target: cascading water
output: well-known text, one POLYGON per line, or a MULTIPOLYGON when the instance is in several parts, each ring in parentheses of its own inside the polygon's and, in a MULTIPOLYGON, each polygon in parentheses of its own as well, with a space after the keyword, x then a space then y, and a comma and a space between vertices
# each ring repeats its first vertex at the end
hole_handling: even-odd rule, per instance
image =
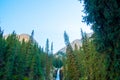
POLYGON ((60 69, 57 70, 57 75, 56 80, 60 80, 60 69))

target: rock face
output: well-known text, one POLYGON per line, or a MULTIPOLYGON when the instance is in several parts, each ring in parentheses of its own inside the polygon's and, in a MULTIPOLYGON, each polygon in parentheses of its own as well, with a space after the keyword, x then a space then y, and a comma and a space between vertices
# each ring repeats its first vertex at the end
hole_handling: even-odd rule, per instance
MULTIPOLYGON (((78 39, 74 40, 74 41, 70 43, 74 51, 75 47, 79 48, 78 49, 82 46, 82 40, 81 39, 78 39)), ((57 53, 66 53, 66 48, 68 47, 64 47, 60 49, 57 53)), ((91 37, 93 33, 89 33, 88 32, 87 37, 91 37)))
MULTIPOLYGON (((26 34, 19 34, 21 35, 17 35, 17 36, 20 42, 21 41, 24 39, 25 42, 28 42, 30 39, 30 35, 26 34)), ((10 35, 4 35, 4 38, 7 39, 7 37, 10 35)))
MULTIPOLYGON (((70 43, 73 49, 74 50, 77 45, 78 50, 82 45, 82 43, 80 39, 78 39, 74 40, 74 41, 70 43)), ((57 52, 58 53, 59 52, 66 53, 66 48, 68 47, 64 47, 57 52)))
POLYGON ((18 35, 19 40, 22 41, 24 39, 25 42, 28 42, 30 39, 30 35, 26 34, 22 34, 18 35))

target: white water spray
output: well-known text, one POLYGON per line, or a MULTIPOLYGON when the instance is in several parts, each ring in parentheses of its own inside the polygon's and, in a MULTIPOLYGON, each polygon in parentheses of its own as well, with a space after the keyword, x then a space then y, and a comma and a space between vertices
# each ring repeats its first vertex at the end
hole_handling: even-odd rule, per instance
POLYGON ((57 70, 57 75, 56 80, 60 80, 60 69, 57 70))

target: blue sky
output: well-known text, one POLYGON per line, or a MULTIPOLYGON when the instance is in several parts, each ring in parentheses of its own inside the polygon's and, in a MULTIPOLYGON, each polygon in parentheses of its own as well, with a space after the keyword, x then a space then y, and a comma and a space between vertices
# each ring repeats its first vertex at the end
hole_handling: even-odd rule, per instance
POLYGON ((81 28, 88 33, 92 32, 88 26, 84 23, 82 23, 82 15, 84 15, 82 11, 83 9, 82 3, 81 3, 77 0, 0 0, 0 25, 3 30, 4 28, 4 34, 8 34, 12 33, 13 30, 15 30, 17 34, 28 33, 26 34, 31 34, 32 30, 36 31, 35 32, 34 37, 39 44, 39 45, 44 46, 45 46, 46 40, 48 37, 49 41, 54 43, 54 52, 58 51, 60 49, 65 46, 63 34, 65 30, 68 34, 71 42, 76 39, 80 39, 80 28, 81 28))

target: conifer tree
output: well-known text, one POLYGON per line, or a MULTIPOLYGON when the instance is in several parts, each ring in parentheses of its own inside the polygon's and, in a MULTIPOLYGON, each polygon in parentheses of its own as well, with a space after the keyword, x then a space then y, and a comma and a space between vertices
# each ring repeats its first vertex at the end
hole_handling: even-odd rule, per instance
POLYGON ((45 73, 46 75, 45 74, 46 80, 48 80, 50 79, 50 67, 49 54, 49 39, 47 39, 46 42, 46 46, 45 50, 46 54, 46 64, 45 73))
POLYGON ((79 80, 79 72, 78 72, 76 63, 75 56, 73 53, 73 51, 69 41, 69 38, 66 32, 64 32, 64 37, 65 43, 67 47, 66 51, 67 57, 67 73, 66 80, 72 80, 70 79, 75 80, 79 80))
POLYGON ((51 44, 51 54, 53 54, 53 41, 51 44))
POLYGON ((39 51, 39 49, 37 44, 34 44, 33 47, 34 50, 34 54, 32 58, 32 62, 30 68, 30 79, 33 80, 40 80, 44 78, 41 76, 43 76, 42 71, 42 69, 40 63, 40 59, 39 54, 40 56, 39 51))
POLYGON ((42 63, 45 63, 45 57, 44 59, 45 53, 41 47, 40 48, 36 42, 35 42, 33 38, 34 32, 34 30, 31 34, 30 38, 28 42, 25 42, 23 38, 23 42, 19 41, 19 37, 16 35, 15 31, 6 38, 3 37, 3 32, 0 27, 0 79, 5 80, 42 80, 44 79, 44 75, 45 71, 44 72, 45 64, 42 63))
POLYGON ((18 51, 17 46, 17 41, 18 41, 16 37, 16 34, 13 30, 13 32, 9 37, 8 35, 7 42, 7 48, 6 61, 5 72, 6 70, 5 74, 6 72, 6 77, 4 77, 8 80, 8 79, 11 80, 15 78, 16 76, 15 77, 16 74, 16 70, 14 74, 13 71, 14 69, 15 71, 15 65, 14 67, 15 63, 15 60, 18 53, 16 52, 18 51))
POLYGON ((88 38, 86 34, 85 34, 83 39, 82 39, 84 44, 82 45, 83 49, 83 53, 84 51, 83 56, 84 62, 83 63, 85 72, 84 70, 84 77, 85 75, 87 79, 90 80, 97 80, 95 79, 105 80, 106 75, 106 71, 104 70, 106 70, 105 63, 105 55, 103 54, 98 54, 95 49, 94 43, 91 39, 93 38, 88 38), (86 40, 83 40, 84 39, 86 40))
POLYGON ((48 55, 49 53, 49 39, 46 40, 46 46, 45 51, 48 55))
POLYGON ((20 55, 21 53, 20 57, 20 61, 21 61, 19 65, 23 67, 20 68, 22 68, 21 71, 24 71, 20 73, 23 74, 23 79, 27 78, 26 79, 28 78, 28 74, 27 67, 28 69, 27 61, 28 63, 27 58, 27 45, 28 43, 24 41, 24 38, 21 43, 20 53, 21 51, 20 55), (20 64, 21 64, 22 65, 20 65, 20 64))
POLYGON ((34 30, 32 30, 32 32, 30 36, 30 41, 33 42, 34 42, 34 30))
POLYGON ((120 79, 119 74, 120 76, 120 61, 118 56, 120 55, 120 35, 119 37, 120 31, 120 5, 119 0, 83 0, 84 2, 84 11, 86 15, 83 19, 84 19, 84 21, 88 24, 92 24, 92 28, 94 32, 94 34, 96 34, 95 38, 94 39, 96 46, 96 50, 100 53, 104 53, 108 55, 106 55, 107 57, 106 56, 107 63, 106 65, 107 69, 107 74, 106 79, 109 80, 114 80, 112 79, 118 80, 120 79))
POLYGON ((5 62, 6 64, 5 60, 6 48, 6 43, 4 38, 3 37, 3 31, 1 30, 1 26, 0 28, 0 79, 4 78, 5 74, 5 62))

